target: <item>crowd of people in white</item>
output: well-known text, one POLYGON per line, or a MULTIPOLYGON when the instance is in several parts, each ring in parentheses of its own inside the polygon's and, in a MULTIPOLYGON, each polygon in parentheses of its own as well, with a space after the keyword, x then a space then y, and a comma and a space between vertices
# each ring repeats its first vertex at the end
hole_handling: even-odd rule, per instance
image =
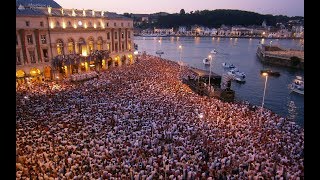
POLYGON ((97 77, 98 77, 98 73, 95 71, 90 71, 90 72, 78 74, 73 74, 70 76, 70 80, 74 82, 77 81, 81 81, 91 79, 97 77))
POLYGON ((189 76, 194 76, 188 68, 183 68, 181 72, 177 63, 149 55, 142 57, 134 64, 110 69, 100 73, 99 77, 80 83, 64 81, 58 82, 50 82, 34 85, 30 88, 21 86, 17 88, 16 105, 16 177, 24 179, 132 179, 136 180, 167 179, 187 180, 196 179, 304 179, 304 129, 293 122, 289 121, 266 109, 252 110, 248 104, 222 102, 217 99, 199 95, 190 90, 188 86, 182 83, 181 78, 189 76))

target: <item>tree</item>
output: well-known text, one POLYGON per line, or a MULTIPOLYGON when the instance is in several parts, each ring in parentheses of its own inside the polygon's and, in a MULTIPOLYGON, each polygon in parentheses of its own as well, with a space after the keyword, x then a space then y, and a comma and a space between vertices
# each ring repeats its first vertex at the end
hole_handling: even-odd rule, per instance
POLYGON ((185 15, 185 10, 183 9, 180 10, 180 15, 185 15))
POLYGON ((253 12, 238 10, 223 9, 211 10, 205 10, 199 11, 201 10, 190 11, 189 13, 185 13, 185 10, 181 8, 180 13, 170 14, 163 16, 159 16, 155 17, 154 23, 141 24, 137 26, 144 29, 148 28, 152 28, 155 26, 161 28, 171 27, 176 28, 182 25, 189 27, 195 24, 208 27, 214 27, 216 28, 221 26, 222 23, 228 26, 239 25, 245 26, 254 25, 258 25, 260 26, 264 19, 266 20, 270 26, 274 26, 278 23, 282 23, 284 24, 290 20, 296 20, 303 19, 303 17, 292 17, 282 16, 264 15, 253 12))

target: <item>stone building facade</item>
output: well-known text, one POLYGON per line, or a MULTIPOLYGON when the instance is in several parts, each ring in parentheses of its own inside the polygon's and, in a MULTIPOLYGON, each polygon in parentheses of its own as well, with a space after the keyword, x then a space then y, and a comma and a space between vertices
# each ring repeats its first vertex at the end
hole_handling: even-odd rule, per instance
POLYGON ((63 69, 63 76, 67 77, 74 73, 80 73, 88 71, 95 70, 92 66, 97 65, 92 63, 96 56, 93 55, 97 52, 103 52, 100 70, 105 70, 113 66, 118 66, 134 63, 133 52, 134 48, 133 44, 133 20, 115 13, 101 11, 89 10, 66 9, 59 7, 17 5, 16 10, 16 77, 22 81, 26 79, 38 78, 45 79, 54 79, 55 76, 62 73, 55 69, 63 69), (78 67, 71 63, 58 64, 63 67, 55 67, 53 60, 59 58, 64 62, 71 59, 76 61, 75 57, 80 59, 78 67))

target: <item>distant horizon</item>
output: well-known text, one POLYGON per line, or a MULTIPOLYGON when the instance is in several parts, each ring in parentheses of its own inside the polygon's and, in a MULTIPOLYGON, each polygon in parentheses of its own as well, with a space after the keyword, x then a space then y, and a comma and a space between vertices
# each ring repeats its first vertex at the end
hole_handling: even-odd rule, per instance
MULTIPOLYGON (((271 14, 266 14, 252 11, 237 9, 215 9, 211 10, 207 9, 202 9, 204 10, 199 10, 200 11, 209 10, 207 11, 223 10, 235 10, 249 12, 257 13, 263 15, 269 15, 271 14)), ((178 13, 179 15, 180 11, 179 12, 175 12, 171 13, 164 11, 159 11, 159 12, 143 13, 139 13, 125 12, 125 13, 140 14, 150 14, 163 13, 174 14, 178 13)), ((305 16, 301 16, 297 15, 295 16, 291 16, 280 14, 272 14, 270 15, 276 16, 280 16, 295 17, 303 17, 305 16)), ((190 12, 185 11, 186 14, 190 14, 190 12)), ((196 11, 198 10, 194 10, 193 9, 193 14, 196 11)), ((123 13, 121 13, 113 12, 119 14, 125 14, 123 13)), ((113 11, 108 11, 111 12, 113 11)))
POLYGON ((181 9, 184 9, 186 13, 190 13, 192 11, 196 11, 224 9, 237 10, 253 12, 264 15, 269 14, 274 16, 281 15, 291 17, 295 16, 299 16, 304 17, 304 0, 270 0, 266 1, 248 0, 236 0, 238 1, 230 0, 200 0, 196 2, 189 0, 177 0, 173 1, 165 0, 152 0, 154 1, 146 0, 131 1, 125 0, 111 0, 107 1, 101 0, 92 0, 89 2, 86 0, 77 0, 75 4, 74 1, 66 0, 54 0, 64 8, 71 9, 73 8, 78 9, 90 9, 101 10, 105 11, 114 12, 118 14, 130 13, 137 14, 151 14, 159 12, 165 12, 170 14, 179 13, 181 9))

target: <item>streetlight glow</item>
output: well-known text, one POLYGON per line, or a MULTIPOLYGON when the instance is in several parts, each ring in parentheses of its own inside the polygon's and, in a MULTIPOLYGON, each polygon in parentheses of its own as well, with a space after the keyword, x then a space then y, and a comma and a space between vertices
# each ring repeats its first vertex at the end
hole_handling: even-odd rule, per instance
POLYGON ((182 50, 182 45, 179 45, 179 51, 180 49, 179 54, 179 66, 180 64, 179 68, 180 74, 181 72, 181 66, 182 62, 181 58, 182 50))
POLYGON ((209 88, 211 91, 211 67, 212 57, 210 53, 208 57, 210 62, 209 71, 209 88))
POLYGON ((264 103, 266 88, 268 76, 268 73, 262 73, 262 75, 266 77, 265 80, 264 90, 262 102, 262 106, 261 111, 263 111, 264 103))

